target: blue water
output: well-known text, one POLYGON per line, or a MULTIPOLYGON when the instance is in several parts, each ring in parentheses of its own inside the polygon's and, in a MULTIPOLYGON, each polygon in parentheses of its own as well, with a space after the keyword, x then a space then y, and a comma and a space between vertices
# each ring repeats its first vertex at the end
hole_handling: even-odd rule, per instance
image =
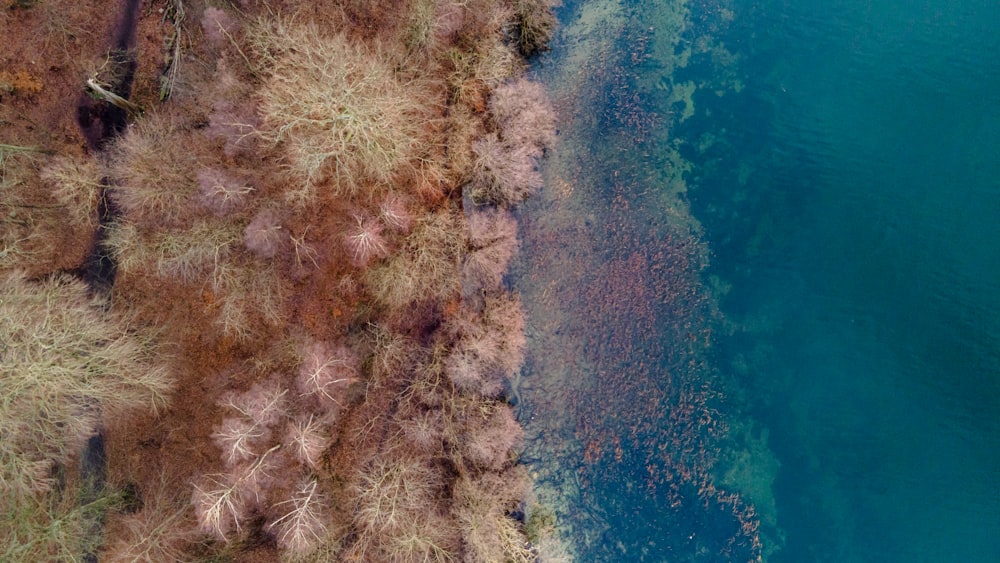
MULTIPOLYGON (((582 33, 559 40, 537 74, 568 101, 574 96, 581 105, 568 112, 598 116, 562 124, 563 141, 597 184, 587 196, 583 180, 572 194, 597 217, 620 217, 621 230, 676 232, 678 221, 705 246, 709 268, 697 271, 713 304, 696 309, 714 329, 704 348, 681 353, 697 368, 652 370, 649 381, 703 381, 727 396, 710 409, 727 419, 731 436, 705 438, 720 449, 712 471, 718 484, 759 505, 764 558, 771 561, 1000 562, 1000 1, 802 0, 736 0, 732 2, 632 2, 614 32, 617 48, 647 54, 618 60, 610 78, 592 78, 607 95, 596 95, 587 87, 566 88, 558 70, 584 42, 582 33), (731 56, 693 56, 683 64, 670 63, 646 41, 666 29, 684 36, 673 53, 707 38, 726 48, 731 56), (627 105, 658 118, 655 134, 641 140, 607 133, 627 105), (662 86, 690 80, 697 85, 688 108, 662 86), (670 27, 662 5, 686 6, 686 25, 670 27), (748 469, 741 479, 722 477, 740 455, 748 469), (631 172, 632 189, 620 189, 617 168, 631 172), (657 208, 671 219, 665 227, 648 217, 657 208), (621 200, 633 203, 628 214, 614 211, 621 200), (687 165, 678 188, 678 153, 687 165), (576 155, 587 144, 590 157, 576 155)), ((608 481, 578 485, 580 498, 601 497, 601 515, 583 516, 595 503, 570 500, 568 506, 580 560, 729 560, 718 546, 732 530, 720 514, 677 523, 690 513, 665 509, 662 496, 633 494, 634 468, 612 467, 598 473, 581 464, 572 471, 608 481), (639 536, 717 534, 720 541, 645 541, 639 536), (579 538, 598 519, 602 535, 579 538)), ((524 397, 532 416, 546 417, 545 406, 532 407, 532 389, 545 391, 546 362, 529 360, 524 397)), ((560 11, 570 33, 589 3, 580 1, 560 11)), ((538 321, 531 346, 536 357, 553 344, 538 321)), ((542 281, 571 291, 582 278, 549 274, 542 281)), ((541 215, 555 204, 543 203, 525 213, 540 233, 541 215)), ((528 278, 520 279, 530 317, 537 304, 528 278)), ((528 225, 524 259, 530 269, 537 252, 528 225)), ((627 251, 598 241, 595 257, 627 251)), ((680 335, 660 319, 661 340, 680 335)))
MULTIPOLYGON (((711 156, 744 168, 744 181, 720 170, 707 172, 693 195, 695 215, 702 219, 714 256, 713 271, 733 285, 720 308, 744 330, 727 343, 727 359, 746 370, 753 414, 770 429, 770 446, 782 465, 774 484, 778 518, 788 542, 774 561, 1000 561, 1000 150, 1000 2, 908 2, 855 0, 834 2, 739 2, 730 40, 740 44, 747 89, 730 101, 714 101, 730 131, 731 144, 711 156)), ((718 126, 710 116, 688 131, 718 126)), ((695 165, 714 150, 692 156, 695 165)))

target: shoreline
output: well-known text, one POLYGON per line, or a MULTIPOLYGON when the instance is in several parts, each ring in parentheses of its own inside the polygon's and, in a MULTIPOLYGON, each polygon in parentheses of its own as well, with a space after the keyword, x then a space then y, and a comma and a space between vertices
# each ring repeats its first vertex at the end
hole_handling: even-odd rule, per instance
POLYGON ((567 13, 548 60, 533 76, 546 84, 559 108, 574 100, 573 110, 559 113, 560 147, 545 164, 547 190, 523 206, 524 250, 513 274, 528 313, 528 349, 522 388, 527 449, 541 504, 555 508, 555 519, 574 542, 577 556, 586 560, 661 559, 706 553, 739 561, 760 561, 763 548, 753 504, 739 494, 742 483, 719 483, 728 461, 720 458, 732 440, 721 402, 729 388, 708 359, 718 318, 712 289, 703 280, 709 252, 684 196, 690 166, 677 151, 672 129, 687 111, 672 115, 648 96, 649 80, 639 69, 662 68, 667 81, 684 63, 683 45, 695 44, 683 2, 672 2, 639 19, 639 9, 612 2, 580 3, 567 13), (703 526, 710 526, 718 534, 705 534, 703 526))

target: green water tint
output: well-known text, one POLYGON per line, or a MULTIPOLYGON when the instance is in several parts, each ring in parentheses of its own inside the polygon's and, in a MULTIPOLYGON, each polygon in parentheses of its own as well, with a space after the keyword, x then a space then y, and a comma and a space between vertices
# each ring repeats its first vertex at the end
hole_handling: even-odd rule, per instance
POLYGON ((762 520, 774 523, 770 485, 775 467, 766 453, 766 436, 732 424, 730 394, 739 391, 709 360, 719 319, 712 286, 705 284, 708 249, 684 198, 689 168, 669 130, 696 112, 693 96, 700 88, 721 94, 740 88, 726 67, 734 59, 710 35, 732 15, 720 9, 716 17, 694 22, 684 2, 650 3, 626 7, 616 2, 596 1, 566 7, 558 42, 537 71, 560 108, 560 143, 545 166, 546 189, 522 211, 523 259, 514 279, 528 311, 529 358, 517 391, 529 441, 525 455, 535 473, 540 504, 555 509, 560 531, 579 561, 755 561, 762 551, 759 513, 746 499, 769 510, 762 520), (692 62, 720 71, 710 75, 694 70, 692 62))

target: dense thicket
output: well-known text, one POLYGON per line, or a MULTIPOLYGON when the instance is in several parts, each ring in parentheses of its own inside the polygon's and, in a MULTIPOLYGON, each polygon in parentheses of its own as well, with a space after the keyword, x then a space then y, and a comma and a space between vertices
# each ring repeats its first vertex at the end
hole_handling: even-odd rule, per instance
POLYGON ((220 6, 174 0, 167 3, 169 63, 161 102, 139 97, 144 111, 102 155, 60 155, 24 150, 7 160, 1 204, 24 211, 3 235, 0 340, 17 344, 2 354, 5 400, 0 411, 4 487, 35 503, 29 515, 19 499, 3 507, 10 524, 5 546, 24 545, 22 524, 67 535, 28 543, 43 550, 59 544, 66 560, 86 551, 87 524, 68 524, 63 515, 86 511, 91 520, 111 505, 101 558, 111 561, 167 561, 203 557, 299 561, 534 560, 538 555, 525 536, 523 514, 529 479, 516 458, 522 432, 502 394, 523 360, 524 322, 519 300, 502 284, 507 265, 517 249, 516 221, 507 209, 540 187, 537 162, 554 140, 554 114, 539 86, 521 78, 521 54, 539 50, 552 30, 550 5, 517 1, 249 2, 220 6), (61 225, 99 239, 119 269, 110 303, 90 298, 79 281, 52 275, 60 243, 50 231, 61 225), (77 504, 71 484, 51 487, 54 467, 71 467, 81 441, 101 423, 108 428, 110 489, 131 490, 129 503, 77 504), (181 400, 165 405, 169 379, 158 365, 168 357, 181 400), (109 206, 119 213, 110 224, 98 227, 97 214, 109 206), (127 419, 125 407, 137 407, 146 414, 127 419), (14 270, 32 265, 31 279, 14 270))

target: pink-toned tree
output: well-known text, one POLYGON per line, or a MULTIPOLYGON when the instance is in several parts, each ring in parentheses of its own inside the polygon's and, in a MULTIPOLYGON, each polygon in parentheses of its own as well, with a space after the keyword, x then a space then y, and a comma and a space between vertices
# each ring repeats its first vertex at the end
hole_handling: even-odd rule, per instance
MULTIPOLYGON (((213 104, 213 110, 209 115, 209 125, 204 132, 209 139, 223 142, 223 154, 230 158, 242 157, 252 154, 257 148, 257 138, 252 134, 259 126, 259 121, 256 116, 252 105, 246 102, 238 103, 220 99, 213 104)), ((222 79, 223 85, 227 80, 223 70, 222 79)), ((235 80, 229 75, 229 81, 235 80)))
POLYGON ((345 247, 351 257, 354 264, 359 267, 365 267, 371 260, 383 258, 388 255, 388 246, 382 234, 383 226, 375 219, 360 214, 354 216, 355 222, 348 230, 344 237, 345 247))
POLYGON ((280 472, 273 454, 280 449, 280 445, 271 448, 252 459, 233 467, 228 473, 207 475, 195 485, 192 500, 200 530, 225 542, 232 533, 240 533, 242 523, 251 511, 263 505, 266 500, 266 494, 273 484, 276 475, 280 472))
POLYGON ((296 382, 296 386, 302 396, 312 397, 323 407, 342 407, 344 395, 349 385, 358 379, 360 365, 358 357, 352 350, 344 346, 339 346, 324 342, 314 342, 306 346, 296 382))
POLYGON ((227 465, 231 467, 239 463, 254 457, 260 443, 266 439, 268 435, 267 428, 243 416, 226 417, 212 435, 213 440, 222 452, 223 459, 227 465))
POLYGON ((379 218, 385 225, 391 229, 401 233, 408 233, 412 225, 413 218, 404 199, 400 196, 395 194, 390 194, 383 199, 379 205, 379 218))
POLYGON ((264 208, 257 213, 244 231, 244 246, 260 258, 272 258, 287 246, 290 240, 288 231, 282 227, 279 215, 274 209, 264 208))
POLYGON ((204 10, 201 22, 201 26, 206 38, 213 47, 220 48, 227 45, 239 28, 238 22, 227 12, 221 9, 213 7, 208 7, 204 10))
POLYGON ((236 483, 230 481, 220 476, 208 476, 202 483, 195 485, 192 501, 199 524, 200 531, 224 541, 231 532, 238 532, 241 528, 240 522, 245 516, 247 508, 242 499, 236 483))
POLYGON ((246 182, 221 169, 215 168, 203 168, 197 172, 196 176, 199 189, 199 195, 198 200, 201 205, 217 216, 227 216, 243 208, 249 195, 254 189, 246 182))
POLYGON ((519 78, 501 85, 494 90, 489 103, 490 112, 501 131, 501 135, 506 144, 513 146, 532 146, 542 149, 549 148, 554 144, 556 136, 556 114, 542 84, 523 78, 519 78))
POLYGON ((281 515, 267 526, 275 533, 278 546, 294 557, 308 555, 327 535, 327 518, 324 513, 326 509, 324 500, 318 490, 318 482, 311 478, 301 482, 287 500, 277 503, 274 507, 281 515))
POLYGON ((284 415, 287 390, 273 382, 255 383, 247 392, 231 394, 223 398, 222 405, 233 409, 255 424, 265 427, 273 427, 284 415))
POLYGON ((463 289, 467 295, 482 290, 494 290, 498 288, 507 270, 510 261, 517 251, 519 242, 516 236, 517 230, 516 220, 510 212, 503 210, 472 211, 468 216, 470 249, 463 264, 463 289))
POLYGON ((329 443, 328 432, 321 420, 311 413, 308 417, 300 416, 295 420, 288 423, 286 432, 285 443, 289 445, 297 461, 315 470, 319 467, 323 454, 329 443))

